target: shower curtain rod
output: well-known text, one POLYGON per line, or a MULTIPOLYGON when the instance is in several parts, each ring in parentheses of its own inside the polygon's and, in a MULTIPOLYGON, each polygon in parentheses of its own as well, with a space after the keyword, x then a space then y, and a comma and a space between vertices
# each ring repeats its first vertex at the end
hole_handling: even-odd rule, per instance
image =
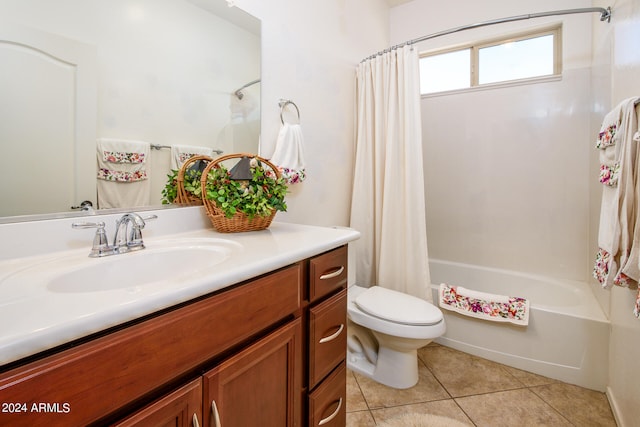
POLYGON ((601 14, 600 21, 605 21, 610 22, 611 16, 611 7, 604 8, 598 7, 587 8, 569 9, 520 15, 492 20, 485 21, 473 24, 453 28, 434 33, 404 42, 391 47, 370 56, 362 60, 362 62, 396 49, 402 47, 446 35, 470 29, 478 28, 507 22, 511 22, 535 18, 569 14, 588 13, 592 13, 597 12, 601 14))
POLYGON ((243 98, 244 94, 242 91, 242 89, 244 89, 248 87, 261 82, 261 79, 256 79, 244 85, 235 91, 234 90, 234 94, 241 100, 243 98))

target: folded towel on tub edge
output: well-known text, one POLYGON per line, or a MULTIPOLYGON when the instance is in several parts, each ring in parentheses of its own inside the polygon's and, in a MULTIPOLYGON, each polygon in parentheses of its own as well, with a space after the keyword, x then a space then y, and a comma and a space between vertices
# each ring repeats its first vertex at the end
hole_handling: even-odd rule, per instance
POLYGON ((501 322, 508 322, 524 326, 528 325, 530 306, 529 301, 524 298, 499 295, 475 291, 458 286, 452 286, 442 283, 439 289, 439 306, 444 309, 457 312, 461 314, 486 320, 501 322))

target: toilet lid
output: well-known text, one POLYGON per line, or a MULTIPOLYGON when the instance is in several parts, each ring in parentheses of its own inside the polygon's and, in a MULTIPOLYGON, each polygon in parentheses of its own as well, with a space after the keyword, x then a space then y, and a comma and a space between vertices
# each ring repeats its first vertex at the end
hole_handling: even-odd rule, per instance
POLYGON ((430 325, 438 323, 443 319, 442 313, 436 306, 422 299, 406 294, 377 286, 372 286, 358 296, 354 301, 358 308, 367 313, 374 316, 397 323, 411 325, 430 325))

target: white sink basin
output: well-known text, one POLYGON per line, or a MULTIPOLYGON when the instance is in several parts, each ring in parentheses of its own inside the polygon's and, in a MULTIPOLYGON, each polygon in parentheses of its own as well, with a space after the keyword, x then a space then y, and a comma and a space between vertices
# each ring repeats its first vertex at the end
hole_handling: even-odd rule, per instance
POLYGON ((100 258, 89 258, 87 253, 52 259, 42 262, 36 263, 11 274, 0 281, 0 287, 34 284, 43 286, 47 291, 57 293, 83 293, 117 291, 131 293, 139 292, 146 288, 156 287, 162 285, 178 284, 212 272, 221 264, 242 248, 241 244, 225 239, 214 239, 187 238, 183 239, 166 239, 146 244, 146 249, 128 253, 100 258))

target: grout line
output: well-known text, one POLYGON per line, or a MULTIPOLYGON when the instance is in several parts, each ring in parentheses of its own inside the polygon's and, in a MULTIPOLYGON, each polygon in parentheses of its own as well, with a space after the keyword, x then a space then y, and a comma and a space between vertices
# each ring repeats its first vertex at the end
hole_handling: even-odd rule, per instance
POLYGON ((357 376, 352 372, 351 374, 353 377, 357 385, 363 400, 364 401, 366 406, 367 406, 367 410, 371 411, 371 408, 359 383, 357 376))
MULTIPOLYGON (((420 353, 418 353, 418 359, 426 368, 432 375, 434 378, 438 383, 451 399, 453 399, 453 397, 449 391, 439 379, 436 375, 435 373, 420 356, 420 353)), ((436 399, 439 400, 446 400, 444 399, 436 399)))
POLYGON ((531 386, 530 388, 529 386, 529 391, 537 397, 546 405, 549 407, 562 418, 569 422, 572 426, 576 426, 576 424, 569 419, 561 412, 556 408, 541 395, 540 395, 534 391, 532 389, 536 387, 544 387, 542 386, 531 386))
MULTIPOLYGON (((360 384, 359 383, 357 376, 352 372, 350 372, 350 375, 352 375, 355 381, 362 398, 367 408, 366 410, 369 414, 375 425, 377 425, 376 421, 369 404, 367 400, 360 384)), ((353 411, 356 412, 364 412, 364 410, 362 411, 353 411)))

